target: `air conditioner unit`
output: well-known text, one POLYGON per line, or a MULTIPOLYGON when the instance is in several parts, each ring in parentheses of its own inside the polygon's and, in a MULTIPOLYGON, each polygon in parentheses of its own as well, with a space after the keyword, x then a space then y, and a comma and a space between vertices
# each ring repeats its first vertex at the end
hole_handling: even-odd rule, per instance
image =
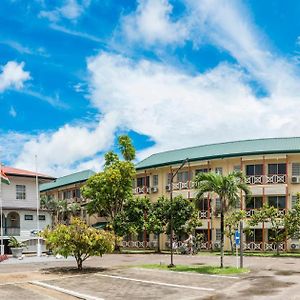
POLYGON ((291 245, 291 249, 294 250, 299 249, 299 247, 300 249, 299 244, 292 243, 291 245))
POLYGON ((170 191, 170 185, 168 185, 165 187, 166 191, 170 191))
POLYGON ((292 176, 291 179, 291 183, 298 184, 300 183, 300 176, 292 176))
POLYGON ((154 186, 156 187, 152 187, 151 190, 151 192, 154 193, 158 192, 158 187, 154 186))

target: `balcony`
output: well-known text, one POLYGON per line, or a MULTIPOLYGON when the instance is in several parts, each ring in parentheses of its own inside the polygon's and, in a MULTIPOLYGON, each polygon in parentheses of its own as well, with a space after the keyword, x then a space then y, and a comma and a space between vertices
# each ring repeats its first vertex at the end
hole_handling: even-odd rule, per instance
POLYGON ((285 184, 286 182, 287 175, 285 174, 276 174, 272 175, 251 175, 246 176, 246 183, 251 185, 268 184, 285 184))
POLYGON ((142 187, 139 187, 133 188, 133 193, 134 195, 143 194, 149 194, 150 192, 150 188, 146 186, 142 187))
POLYGON ((198 217, 201 219, 207 219, 209 216, 209 211, 207 210, 200 210, 198 213, 198 217))

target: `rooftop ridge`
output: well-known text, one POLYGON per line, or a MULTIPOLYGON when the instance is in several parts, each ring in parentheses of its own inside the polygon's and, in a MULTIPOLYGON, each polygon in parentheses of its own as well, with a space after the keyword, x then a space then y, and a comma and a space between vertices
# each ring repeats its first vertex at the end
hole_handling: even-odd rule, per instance
POLYGON ((245 142, 254 141, 273 140, 278 140, 287 139, 300 138, 300 136, 294 136, 290 137, 272 137, 260 138, 252 139, 240 140, 236 140, 224 142, 215 143, 198 145, 194 146, 180 148, 162 151, 154 153, 140 161, 139 163, 151 157, 152 156, 164 153, 167 153, 175 151, 179 151, 183 150, 192 149, 196 148, 209 146, 222 145, 234 143, 245 142))

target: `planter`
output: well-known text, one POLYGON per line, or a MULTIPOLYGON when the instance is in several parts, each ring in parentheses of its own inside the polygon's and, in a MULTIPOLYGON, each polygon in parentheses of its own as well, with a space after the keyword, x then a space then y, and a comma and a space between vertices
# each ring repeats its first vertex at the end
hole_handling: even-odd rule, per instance
POLYGON ((21 248, 11 248, 11 251, 14 258, 18 258, 22 256, 23 250, 22 246, 21 248))

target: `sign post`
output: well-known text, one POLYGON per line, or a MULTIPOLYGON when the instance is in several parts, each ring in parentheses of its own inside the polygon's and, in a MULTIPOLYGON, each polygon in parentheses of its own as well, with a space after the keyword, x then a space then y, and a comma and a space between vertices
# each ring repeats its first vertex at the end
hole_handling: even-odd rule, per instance
POLYGON ((235 233, 235 238, 236 252, 237 268, 239 268, 239 264, 238 251, 238 247, 240 244, 240 234, 238 230, 236 230, 235 233))

